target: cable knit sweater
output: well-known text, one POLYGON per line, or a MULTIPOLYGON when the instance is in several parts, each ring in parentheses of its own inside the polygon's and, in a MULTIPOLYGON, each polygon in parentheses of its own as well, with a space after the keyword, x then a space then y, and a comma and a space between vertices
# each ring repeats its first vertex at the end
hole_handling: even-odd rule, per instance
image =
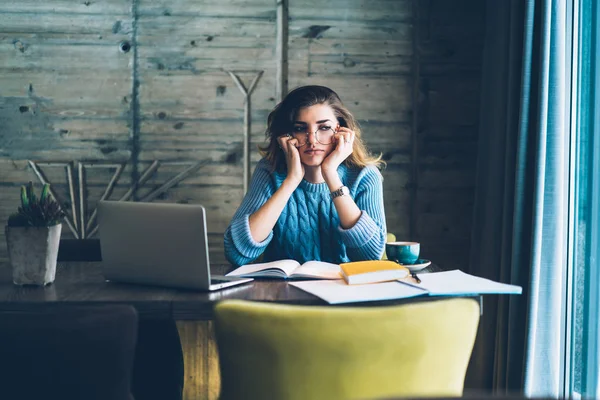
POLYGON ((292 194, 272 231, 264 241, 258 243, 252 238, 249 227, 249 216, 259 209, 274 193, 281 185, 286 177, 285 173, 271 172, 269 162, 263 158, 256 167, 247 193, 225 232, 224 238, 225 256, 235 266, 243 265, 251 262, 264 253, 264 262, 280 259, 294 259, 301 263, 311 260, 318 260, 337 263, 381 258, 385 247, 386 229, 382 191, 382 177, 377 167, 371 166, 360 169, 352 169, 342 164, 337 170, 343 184, 349 188, 350 194, 361 211, 361 216, 355 225, 348 229, 342 229, 327 183, 313 184, 303 180, 292 194))

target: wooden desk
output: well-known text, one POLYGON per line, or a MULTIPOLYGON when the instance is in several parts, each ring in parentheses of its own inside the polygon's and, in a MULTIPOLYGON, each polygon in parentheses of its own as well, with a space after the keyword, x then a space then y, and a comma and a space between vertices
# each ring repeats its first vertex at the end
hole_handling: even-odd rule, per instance
MULTIPOLYGON (((24 310, 43 304, 91 304, 124 303, 133 305, 137 310, 141 318, 207 321, 212 320, 214 306, 218 301, 226 299, 239 299, 303 305, 327 305, 325 301, 290 285, 287 281, 275 280, 261 280, 213 292, 206 292, 110 282, 103 279, 100 262, 70 262, 57 265, 57 275, 54 283, 45 287, 22 287, 13 285, 10 268, 6 264, 0 267, 0 310, 24 310)), ((397 304, 410 301, 422 301, 428 298, 393 300, 393 301, 362 303, 367 305, 397 304)), ((231 270, 231 266, 221 265, 213 268, 215 274, 224 274, 231 270)))

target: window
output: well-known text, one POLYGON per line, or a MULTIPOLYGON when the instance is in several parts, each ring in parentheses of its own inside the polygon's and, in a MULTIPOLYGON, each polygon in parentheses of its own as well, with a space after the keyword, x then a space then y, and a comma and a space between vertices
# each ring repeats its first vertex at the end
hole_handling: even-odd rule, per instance
POLYGON ((595 0, 575 0, 569 5, 572 9, 569 28, 572 33, 572 54, 571 73, 572 81, 571 104, 571 154, 569 231, 568 294, 565 353, 565 396, 574 398, 587 397, 600 397, 599 383, 600 317, 600 273, 598 256, 600 251, 600 92, 600 44, 598 26, 599 7, 595 0))

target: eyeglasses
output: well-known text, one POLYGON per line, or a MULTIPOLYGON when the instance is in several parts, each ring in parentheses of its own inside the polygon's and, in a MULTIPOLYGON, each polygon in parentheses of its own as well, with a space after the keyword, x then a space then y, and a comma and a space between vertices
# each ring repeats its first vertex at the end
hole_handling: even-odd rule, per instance
MULTIPOLYGON (((333 143, 334 139, 335 130, 330 126, 326 125, 322 125, 314 132, 315 138, 317 142, 321 144, 326 145, 333 143)), ((295 147, 301 147, 307 144, 310 132, 306 127, 301 126, 297 126, 293 128, 291 135, 295 139, 299 142, 295 147)))

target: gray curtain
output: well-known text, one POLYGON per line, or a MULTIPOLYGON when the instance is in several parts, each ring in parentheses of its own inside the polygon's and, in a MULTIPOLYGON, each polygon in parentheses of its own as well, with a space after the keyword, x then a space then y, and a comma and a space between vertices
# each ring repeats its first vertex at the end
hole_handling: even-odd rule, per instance
POLYGON ((487 296, 484 302, 484 312, 472 361, 467 375, 466 388, 492 389, 496 392, 524 392, 529 396, 558 396, 560 389, 561 319, 565 282, 566 215, 568 136, 565 127, 566 100, 565 41, 565 2, 558 0, 488 0, 483 70, 477 181, 470 264, 469 269, 471 273, 503 282, 522 285, 523 296, 487 296))

